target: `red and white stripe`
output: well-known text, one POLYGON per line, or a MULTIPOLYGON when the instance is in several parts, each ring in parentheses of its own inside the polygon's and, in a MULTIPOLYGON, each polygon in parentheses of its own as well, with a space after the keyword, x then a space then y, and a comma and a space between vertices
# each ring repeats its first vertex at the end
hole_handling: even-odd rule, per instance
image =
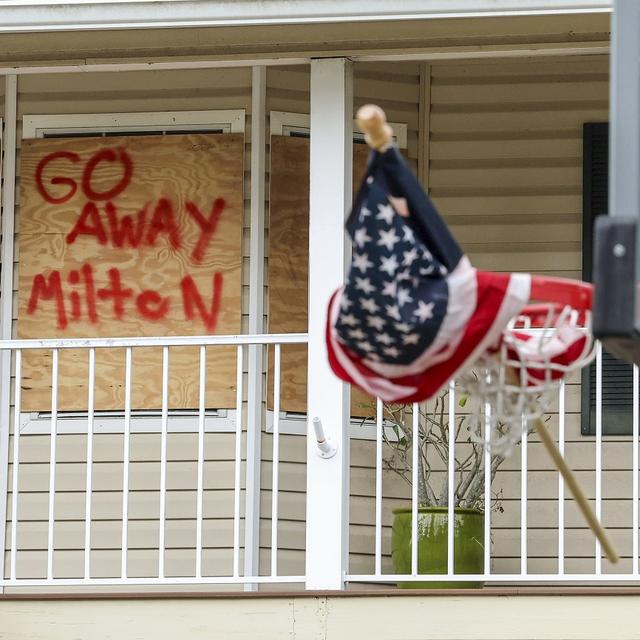
POLYGON ((473 269, 466 256, 446 279, 449 289, 447 312, 436 337, 429 347, 408 365, 386 364, 359 357, 339 342, 334 326, 340 309, 341 289, 333 295, 329 306, 326 335, 329 361, 334 373, 343 380, 357 386, 369 394, 389 402, 419 402, 434 397, 442 387, 461 372, 466 370, 486 351, 499 345, 503 331, 509 322, 529 301, 531 278, 528 274, 501 274, 473 269))

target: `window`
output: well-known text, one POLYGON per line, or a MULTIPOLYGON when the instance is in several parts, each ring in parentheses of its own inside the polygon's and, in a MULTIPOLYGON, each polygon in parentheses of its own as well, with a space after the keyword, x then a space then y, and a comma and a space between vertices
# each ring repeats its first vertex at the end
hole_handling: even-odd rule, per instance
MULTIPOLYGON (((245 110, 217 110, 207 111, 121 113, 85 114, 67 114, 23 116, 23 138, 74 138, 122 136, 167 135, 194 133, 239 134, 244 132, 245 110)), ((235 410, 210 408, 205 412, 205 431, 235 431, 235 410)), ((161 428, 161 411, 139 409, 132 411, 131 432, 158 432, 161 428)), ((117 433, 123 431, 123 411, 106 410, 94 412, 94 432, 99 433, 117 433)), ((27 411, 20 415, 22 433, 50 433, 51 415, 48 411, 27 411)), ((81 433, 87 430, 87 411, 59 411, 57 425, 59 433, 81 433)), ((198 427, 198 411, 184 409, 170 411, 168 431, 196 432, 198 427)))
MULTIPOLYGON (((310 116, 305 114, 270 111, 271 157, 269 260, 269 330, 274 333, 306 331, 307 325, 306 307, 308 264, 308 191, 310 116), (295 248, 292 247, 291 232, 294 228, 299 230, 296 234, 295 248), (292 283, 292 273, 299 275, 292 283), (275 291, 287 292, 274 296, 275 291)), ((284 349, 282 363, 282 378, 287 380, 288 392, 281 400, 281 410, 279 414, 279 429, 281 433, 305 434, 307 430, 306 401, 306 358, 302 352, 296 359, 290 351, 284 349)), ((370 418, 375 408, 375 400, 360 397, 355 391, 352 395, 352 417, 350 433, 353 438, 376 439, 375 421, 370 418)), ((368 153, 363 134, 354 123, 354 187, 358 184, 365 169, 368 153)), ((407 150, 407 124, 391 122, 398 148, 407 150)), ((274 418, 272 406, 267 404, 267 430, 272 431, 274 418)), ((266 397, 272 398, 272 391, 269 386, 266 397)), ((390 438, 395 437, 388 429, 390 438)))
MULTIPOLYGON (((583 280, 592 281, 593 257, 593 228, 595 217, 608 213, 608 158, 609 130, 608 123, 586 123, 583 129, 583 280)), ((612 435, 624 435, 632 433, 632 366, 625 362, 617 359, 607 352, 603 350, 602 367, 602 420, 603 434, 612 435)), ((582 435, 594 435, 596 426, 596 367, 594 363, 582 371, 581 429, 582 435)))

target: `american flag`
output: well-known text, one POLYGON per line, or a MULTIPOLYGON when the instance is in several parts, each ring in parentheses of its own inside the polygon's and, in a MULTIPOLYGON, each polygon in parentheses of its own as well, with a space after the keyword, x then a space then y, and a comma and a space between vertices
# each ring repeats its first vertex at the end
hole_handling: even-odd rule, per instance
POLYGON ((525 274, 502 274, 478 271, 473 268, 395 146, 383 152, 373 151, 361 186, 346 226, 353 243, 352 262, 345 285, 334 294, 330 302, 327 325, 327 342, 330 365, 339 377, 386 401, 415 402, 433 397, 450 379, 471 366, 479 356, 499 343, 504 328, 529 300, 530 278, 525 274))

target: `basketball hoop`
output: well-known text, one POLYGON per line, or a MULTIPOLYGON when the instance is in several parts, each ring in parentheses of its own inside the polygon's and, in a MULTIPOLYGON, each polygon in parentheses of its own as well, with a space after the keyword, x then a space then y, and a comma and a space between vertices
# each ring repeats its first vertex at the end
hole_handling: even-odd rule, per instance
POLYGON ((472 399, 471 421, 469 427, 469 435, 473 441, 481 443, 496 455, 508 455, 534 421, 540 419, 546 412, 567 375, 589 364, 595 356, 595 347, 591 329, 591 312, 592 286, 586 283, 557 278, 532 276, 532 299, 544 301, 524 308, 510 323, 504 331, 499 344, 482 355, 473 368, 458 378, 458 384, 472 399))
POLYGON ((560 385, 568 374, 589 364, 595 356, 595 347, 592 332, 592 314, 593 286, 587 283, 558 278, 531 276, 531 299, 544 302, 525 307, 511 322, 504 331, 499 344, 482 355, 474 369, 459 378, 461 386, 469 393, 476 405, 471 414, 470 436, 474 441, 481 442, 492 454, 505 455, 522 439, 523 433, 534 429, 568 487, 585 519, 612 563, 618 562, 619 557, 604 528, 591 508, 585 495, 542 419, 560 385))

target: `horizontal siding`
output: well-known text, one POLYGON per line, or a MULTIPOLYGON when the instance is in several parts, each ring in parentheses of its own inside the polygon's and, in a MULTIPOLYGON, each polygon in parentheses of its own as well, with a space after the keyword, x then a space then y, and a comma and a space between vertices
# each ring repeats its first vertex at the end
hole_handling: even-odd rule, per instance
POLYGON ((502 271, 527 271, 575 274, 581 267, 582 124, 588 121, 605 121, 608 117, 608 58, 601 56, 581 59, 519 62, 486 62, 471 64, 435 64, 431 66, 431 85, 429 186, 431 194, 477 267, 502 271), (473 227, 473 235, 464 231, 467 226, 473 227))
POLYGON ((375 103, 383 108, 390 122, 402 123, 407 125, 407 157, 413 169, 417 170, 419 147, 420 89, 420 65, 416 63, 361 63, 354 66, 354 109, 356 110, 364 104, 375 103))

